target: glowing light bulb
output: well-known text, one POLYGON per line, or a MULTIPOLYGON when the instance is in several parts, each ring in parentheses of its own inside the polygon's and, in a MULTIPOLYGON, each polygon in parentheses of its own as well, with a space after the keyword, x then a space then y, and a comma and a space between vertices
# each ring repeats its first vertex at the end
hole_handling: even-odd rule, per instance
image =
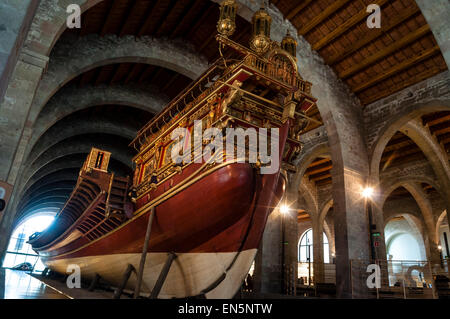
POLYGON ((362 192, 362 196, 365 198, 371 198, 373 194, 374 191, 372 187, 366 187, 362 192))
POLYGON ((280 208, 280 212, 283 214, 287 214, 289 211, 289 207, 286 205, 282 205, 280 208))

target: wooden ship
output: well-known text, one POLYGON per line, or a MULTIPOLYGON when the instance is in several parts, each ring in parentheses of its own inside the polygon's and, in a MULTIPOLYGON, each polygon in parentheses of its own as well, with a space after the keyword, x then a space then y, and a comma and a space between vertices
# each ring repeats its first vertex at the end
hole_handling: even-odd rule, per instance
POLYGON ((253 35, 249 49, 234 42, 228 37, 234 32, 237 7, 234 0, 224 0, 221 5, 217 39, 221 56, 201 77, 182 92, 139 132, 136 138, 131 144, 138 152, 134 159, 136 166, 133 178, 118 177, 107 171, 110 153, 93 148, 81 170, 75 189, 51 226, 46 231, 30 236, 29 243, 51 270, 65 274, 68 264, 80 265, 81 277, 89 279, 97 276, 122 289, 135 290, 135 295, 169 298, 201 297, 212 298, 232 298, 239 289, 253 262, 269 215, 282 199, 285 186, 284 170, 293 169, 292 161, 301 150, 300 135, 310 119, 304 113, 316 103, 310 94, 311 84, 301 78, 297 68, 296 53, 297 42, 288 34, 280 44, 270 39, 271 18, 264 7, 253 16, 253 35), (185 138, 184 142, 193 146, 194 121, 201 121, 203 131, 209 128, 216 128, 223 132, 228 128, 278 129, 279 154, 277 158, 281 164, 273 174, 261 174, 261 168, 268 164, 259 160, 255 163, 248 162, 249 146, 245 149, 245 161, 222 154, 222 161, 213 155, 209 160, 195 158, 195 150, 189 154, 190 160, 174 163, 170 155, 175 142, 170 136, 176 128, 184 128, 192 135, 185 138), (227 58, 222 55, 222 49, 229 47, 227 58))

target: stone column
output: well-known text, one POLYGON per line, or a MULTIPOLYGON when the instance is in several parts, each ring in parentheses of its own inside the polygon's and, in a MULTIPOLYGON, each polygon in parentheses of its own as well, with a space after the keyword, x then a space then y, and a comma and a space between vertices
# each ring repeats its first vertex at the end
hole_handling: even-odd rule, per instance
POLYGON ((0 180, 5 181, 14 186, 13 194, 5 211, 0 221, 0 231, 2 235, 0 238, 0 255, 1 259, 8 243, 15 212, 11 208, 14 201, 15 182, 17 177, 25 148, 27 143, 23 138, 25 136, 30 136, 31 124, 27 120, 28 115, 38 84, 45 69, 48 63, 48 57, 23 49, 20 55, 12 76, 12 80, 7 88, 4 101, 0 105, 0 135, 1 139, 0 148, 0 180))
POLYGON ((447 0, 416 0, 416 2, 431 29, 436 40, 440 48, 445 60, 448 67, 450 68, 450 24, 448 23, 450 15, 450 2, 447 0))
POLYGON ((0 4, 0 85, 0 103, 2 102, 10 78, 19 56, 18 52, 22 46, 29 28, 32 20, 40 1, 38 0, 16 0, 12 1, 2 1, 0 4))
POLYGON ((281 245, 282 236, 281 227, 281 214, 278 210, 274 210, 269 216, 255 262, 255 271, 254 282, 255 292, 260 293, 281 293, 282 289, 281 282, 282 284, 281 272, 282 274, 281 245))
POLYGON ((290 209, 283 217, 284 230, 285 234, 284 249, 284 263, 286 271, 284 281, 288 283, 291 294, 296 286, 298 275, 298 207, 297 203, 298 193, 293 185, 289 185, 286 196, 286 201, 290 209))
POLYGON ((25 145, 19 146, 22 136, 29 130, 31 130, 31 123, 27 122, 28 115, 37 87, 42 75, 48 64, 48 57, 23 49, 20 55, 13 74, 12 79, 7 89, 4 102, 0 105, 0 135, 2 138, 2 143, 0 143, 0 179, 8 182, 14 184, 18 172, 17 172, 23 153, 25 145))
POLYGON ((389 272, 386 246, 384 230, 384 218, 383 214, 382 205, 379 200, 380 189, 379 191, 378 187, 375 191, 375 195, 372 199, 372 223, 377 227, 371 231, 380 233, 380 237, 378 239, 378 247, 374 247, 375 256, 374 257, 379 265, 381 270, 381 282, 382 286, 389 286, 389 272))
POLYGON ((364 297, 366 293, 366 284, 364 278, 365 268, 370 261, 370 257, 369 234, 368 223, 364 202, 361 197, 361 188, 365 183, 365 178, 358 173, 347 170, 340 171, 338 167, 332 167, 333 185, 334 217, 336 257, 336 279, 337 297, 341 298, 364 297))
POLYGON ((317 217, 313 219, 312 225, 313 239, 313 263, 314 279, 314 283, 324 283, 324 260, 323 237, 323 224, 321 224, 317 217))

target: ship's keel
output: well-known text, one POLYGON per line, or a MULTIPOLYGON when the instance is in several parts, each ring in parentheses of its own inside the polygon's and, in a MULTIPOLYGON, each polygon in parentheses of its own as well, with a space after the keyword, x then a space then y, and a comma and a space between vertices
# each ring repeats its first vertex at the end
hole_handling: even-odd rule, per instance
MULTIPOLYGON (((239 252, 201 253, 179 253, 172 264, 158 296, 163 299, 192 297, 201 295, 212 299, 231 298, 236 294, 251 266, 258 249, 250 249, 239 252)), ((60 273, 66 273, 67 267, 74 264, 80 267, 82 279, 93 279, 97 273, 106 281, 115 286, 119 286, 121 279, 129 264, 133 265, 135 269, 139 268, 141 253, 118 254, 49 260, 45 262, 50 268, 60 273)), ((149 296, 167 260, 168 253, 148 253, 143 275, 141 291, 141 296, 149 296)), ((125 289, 133 292, 138 279, 135 273, 130 276, 125 289)))

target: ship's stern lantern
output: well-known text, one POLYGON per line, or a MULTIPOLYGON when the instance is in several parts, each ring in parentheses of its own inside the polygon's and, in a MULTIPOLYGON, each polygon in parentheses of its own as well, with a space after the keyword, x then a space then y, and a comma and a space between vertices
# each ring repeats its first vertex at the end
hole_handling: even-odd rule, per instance
POLYGON ((217 25, 217 29, 220 34, 227 37, 231 36, 236 30, 236 25, 235 21, 236 19, 237 5, 235 0, 223 0, 220 6, 220 15, 219 20, 217 25))
POLYGON ((270 35, 271 29, 272 18, 265 9, 264 5, 255 13, 252 19, 252 37, 250 43, 250 47, 259 54, 263 54, 267 52, 270 47, 271 41, 270 35))
POLYGON ((297 43, 297 42, 290 34, 289 30, 288 30, 286 35, 283 39, 281 43, 281 48, 288 53, 294 58, 296 59, 297 43))
POLYGON ((107 172, 110 158, 111 154, 110 152, 104 151, 96 148, 92 148, 83 167, 83 170, 88 171, 96 170, 100 171, 107 172))

